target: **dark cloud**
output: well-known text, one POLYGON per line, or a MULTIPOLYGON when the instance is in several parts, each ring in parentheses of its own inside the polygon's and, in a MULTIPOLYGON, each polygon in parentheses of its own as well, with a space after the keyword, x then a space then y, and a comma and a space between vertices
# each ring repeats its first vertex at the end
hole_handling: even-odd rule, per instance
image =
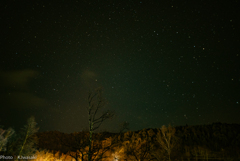
POLYGON ((1 102, 2 106, 10 108, 24 108, 41 107, 46 106, 46 100, 35 95, 30 88, 30 84, 33 78, 35 78, 38 76, 38 72, 33 70, 19 70, 17 71, 11 71, 5 72, 1 71, 0 82, 1 80, 1 102))
POLYGON ((94 81, 96 79, 97 75, 95 72, 88 70, 84 70, 81 75, 81 78, 85 81, 90 81, 90 80, 94 81))
POLYGON ((33 78, 37 77, 38 73, 38 72, 33 70, 27 69, 26 70, 8 71, 9 72, 0 71, 1 86, 4 87, 13 88, 19 90, 27 90, 30 82, 33 78))
POLYGON ((87 87, 88 90, 93 88, 93 89, 99 86, 98 76, 97 73, 91 70, 83 70, 81 74, 81 78, 82 84, 86 87, 87 87))
POLYGON ((46 105, 46 100, 35 95, 31 93, 23 92, 12 92, 14 93, 10 93, 3 95, 2 99, 3 98, 2 102, 5 102, 6 105, 11 107, 14 108, 25 108, 38 107, 42 107, 46 105))

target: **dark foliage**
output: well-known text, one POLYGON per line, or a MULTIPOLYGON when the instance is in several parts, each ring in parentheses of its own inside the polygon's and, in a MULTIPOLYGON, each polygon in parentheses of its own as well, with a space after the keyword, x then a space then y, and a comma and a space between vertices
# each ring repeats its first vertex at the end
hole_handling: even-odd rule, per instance
MULTIPOLYGON (((189 158, 194 159, 196 158, 196 150, 208 153, 208 157, 213 159, 240 158, 240 125, 238 124, 215 123, 208 125, 184 126, 176 126, 176 135, 179 139, 179 147, 173 154, 173 159, 189 158), (189 149, 189 154, 187 154, 189 149)), ((39 140, 38 149, 45 149, 53 151, 60 151, 64 153, 67 152, 64 145, 60 144, 63 141, 70 144, 75 144, 71 141, 74 134, 75 135, 81 135, 81 133, 66 134, 56 131, 51 132, 45 132, 37 133, 39 140)), ((122 143, 127 140, 131 139, 132 136, 138 135, 143 141, 146 134, 150 136, 153 143, 156 142, 155 137, 156 137, 157 129, 144 129, 140 131, 129 131, 124 133, 120 135, 106 132, 104 134, 104 138, 114 137, 112 136, 118 135, 118 142, 122 143)), ((206 157, 198 155, 199 159, 200 158, 206 157)), ((96 132, 94 135, 98 135, 96 132)))

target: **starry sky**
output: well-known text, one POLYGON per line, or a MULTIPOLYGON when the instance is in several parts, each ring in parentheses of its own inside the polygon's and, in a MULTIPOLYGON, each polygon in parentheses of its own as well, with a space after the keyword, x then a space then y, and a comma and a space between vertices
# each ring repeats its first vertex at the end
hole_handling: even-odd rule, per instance
POLYGON ((103 88, 103 96, 108 100, 108 104, 102 111, 107 109, 115 111, 116 115, 114 119, 106 121, 100 130, 117 131, 121 122, 126 121, 130 123, 130 130, 139 130, 145 128, 154 128, 169 124, 176 125, 192 125, 207 124, 215 122, 234 123, 240 123, 239 115, 240 111, 240 64, 239 17, 238 13, 239 0, 220 1, 214 0, 183 1, 171 0, 162 1, 156 0, 129 0, 123 1, 113 0, 43 1, 39 0, 29 1, 21 1, 10 0, 1 2, 1 41, 0 50, 1 54, 0 65, 0 102, 1 112, 0 125, 17 129, 24 125, 29 117, 34 115, 41 131, 51 131, 56 130, 68 133, 82 130, 87 128, 87 102, 88 92, 100 86, 103 88))

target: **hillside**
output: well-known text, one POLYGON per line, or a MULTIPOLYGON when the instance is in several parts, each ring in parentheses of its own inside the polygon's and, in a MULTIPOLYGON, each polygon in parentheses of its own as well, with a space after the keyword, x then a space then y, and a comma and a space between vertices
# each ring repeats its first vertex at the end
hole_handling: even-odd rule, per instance
MULTIPOLYGON (((232 158, 233 159, 240 159, 240 125, 237 124, 214 123, 209 125, 181 126, 175 127, 176 131, 175 135, 177 139, 175 148, 172 151, 172 159, 189 159, 187 158, 195 159, 193 158, 205 159, 209 158, 216 159, 232 158)), ((139 151, 140 148, 144 153, 148 153, 148 157, 152 157, 156 156, 153 151, 157 152, 159 157, 160 156, 164 157, 164 151, 160 144, 156 141, 158 129, 144 129, 139 131, 129 131, 122 134, 108 133, 109 132, 102 133, 98 133, 94 134, 95 142, 97 145, 100 142, 104 144, 117 144, 112 149, 108 149, 108 153, 112 153, 116 152, 121 151, 121 158, 132 157, 135 155, 142 155, 134 152, 134 148, 139 151), (152 147, 150 148, 144 148, 142 147, 152 147), (130 146, 133 149, 129 149, 130 146)), ((47 132, 36 133, 39 139, 38 149, 41 150, 45 149, 50 151, 54 153, 58 152, 66 154, 70 151, 72 152, 76 152, 76 147, 80 145, 76 143, 82 140, 82 146, 87 146, 88 132, 77 132, 69 134, 62 133, 58 131, 51 131, 47 132)))

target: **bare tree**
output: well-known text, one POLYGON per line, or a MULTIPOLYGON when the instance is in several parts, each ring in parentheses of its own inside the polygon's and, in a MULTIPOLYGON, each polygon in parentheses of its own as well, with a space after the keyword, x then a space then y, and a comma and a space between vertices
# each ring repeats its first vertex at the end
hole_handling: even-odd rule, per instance
MULTIPOLYGON (((105 105, 106 107, 107 102, 102 96, 102 90, 103 89, 99 88, 94 91, 89 92, 88 99, 88 105, 86 109, 87 109, 88 115, 88 122, 89 126, 87 131, 79 132, 81 133, 76 133, 63 140, 66 140, 61 144, 68 148, 68 155, 72 156, 76 161, 81 160, 96 161, 101 160, 105 158, 105 154, 106 152, 111 150, 116 146, 119 144, 117 139, 118 139, 117 135, 112 136, 107 139, 106 138, 107 136, 103 133, 95 133, 94 134, 95 130, 99 129, 102 124, 105 120, 110 119, 114 117, 114 112, 108 110, 104 112, 103 113, 105 105), (104 142, 108 142, 108 144, 104 144, 104 142), (102 115, 98 113, 103 112, 102 115)), ((125 122, 124 122, 121 127, 120 133, 124 131, 123 130, 127 129, 129 123, 125 122)))
POLYGON ((11 128, 7 129, 9 130, 4 130, 0 128, 0 153, 2 151, 6 151, 6 146, 9 138, 12 136, 15 131, 11 128))
MULTIPOLYGON (((170 125, 167 128, 164 124, 159 130, 158 128, 157 137, 157 141, 165 152, 166 152, 168 156, 168 160, 171 161, 171 157, 172 149, 176 146, 177 142, 177 137, 175 135, 176 129, 170 125)), ((159 161, 161 157, 156 154, 155 153, 155 156, 159 161)))
POLYGON ((101 115, 99 116, 97 116, 98 111, 103 108, 106 104, 107 103, 105 99, 103 99, 102 94, 102 90, 101 88, 97 88, 94 93, 90 92, 89 91, 88 100, 88 105, 87 109, 88 111, 89 129, 89 135, 88 154, 88 161, 91 161, 93 156, 92 146, 93 142, 93 132, 100 127, 103 122, 107 119, 112 119, 115 114, 111 111, 108 110, 101 115))
MULTIPOLYGON (((33 116, 29 118, 26 125, 21 129, 19 134, 17 136, 13 129, 10 128, 7 132, 6 130, 6 132, 0 129, 1 136, 0 143, 0 144, 4 145, 0 147, 2 147, 5 148, 4 155, 9 155, 28 156, 32 155, 37 151, 36 146, 38 139, 36 135, 35 135, 39 128, 35 126, 38 124, 35 122, 35 118, 33 116), (3 137, 4 135, 4 139, 3 137), (7 137, 7 141, 6 139, 7 137)), ((17 158, 14 159, 17 160, 17 158)))
POLYGON ((21 143, 19 148, 20 150, 18 154, 19 156, 24 155, 33 155, 37 149, 34 147, 37 142, 37 138, 34 134, 40 129, 36 127, 37 123, 36 124, 35 119, 33 116, 29 118, 27 122, 27 125, 24 126, 21 131, 21 136, 22 136, 20 140, 22 140, 22 143, 21 143))

